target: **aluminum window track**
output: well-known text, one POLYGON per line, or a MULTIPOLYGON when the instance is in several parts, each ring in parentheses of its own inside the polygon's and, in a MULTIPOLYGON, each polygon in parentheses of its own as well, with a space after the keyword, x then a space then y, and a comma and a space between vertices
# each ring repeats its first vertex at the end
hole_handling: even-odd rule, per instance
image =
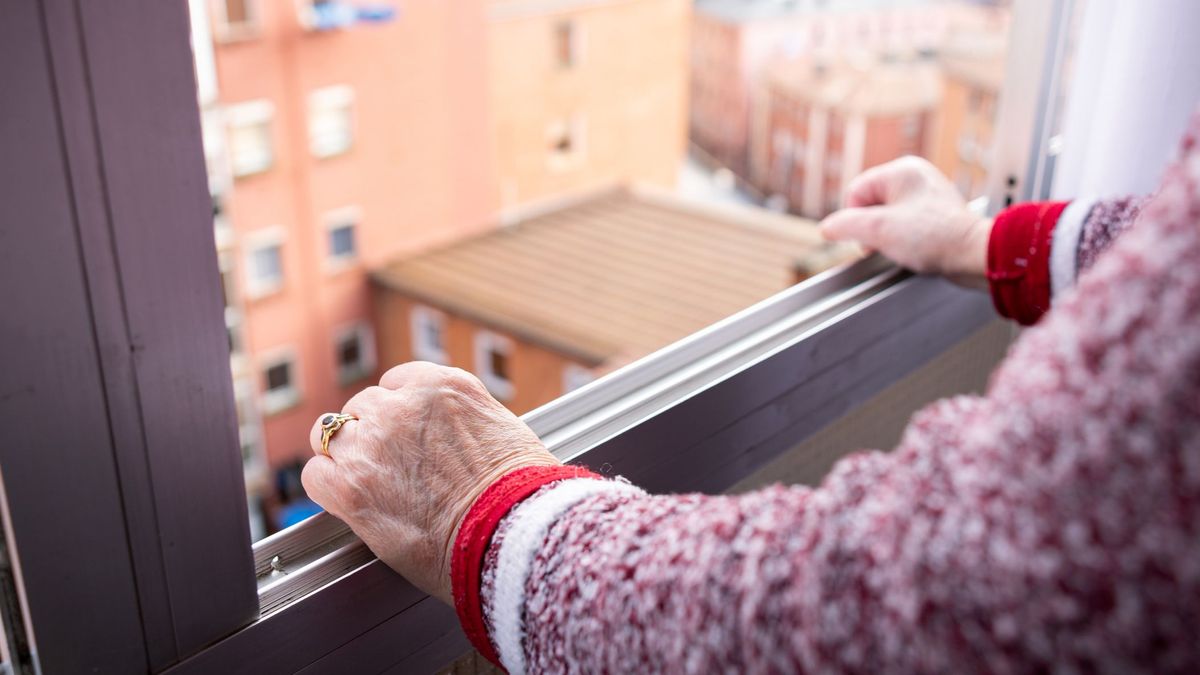
MULTIPOLYGON (((947 283, 913 276, 874 256, 826 272, 768 299, 535 410, 522 417, 560 460, 584 463, 603 472, 622 469, 637 446, 615 442, 705 392, 709 398, 720 397, 723 383, 736 388, 736 375, 758 370, 769 377, 772 357, 793 349, 868 308, 900 293, 907 286, 937 285, 938 290, 959 296, 968 292, 949 289, 947 283)), ((253 550, 263 618, 375 559, 348 527, 324 512, 256 543, 253 550)), ((907 372, 925 360, 920 349, 895 355, 892 371, 907 372)), ((674 483, 666 476, 644 475, 629 477, 649 487, 674 483)), ((964 323, 969 330, 981 325, 988 313, 975 308, 964 323)), ((808 370, 817 376, 838 364, 820 362, 818 358, 808 370)), ((746 414, 737 411, 713 432, 722 432, 746 414)), ((853 346, 856 353, 866 340, 879 337, 864 329, 853 346)), ((815 430, 838 415, 810 419, 815 430)), ((798 420, 777 418, 780 433, 798 420)), ((768 405, 780 397, 767 393, 760 403, 768 405)), ((731 482, 750 471, 727 474, 731 482)), ((688 439, 692 446, 714 436, 688 439)), ((706 456, 705 463, 720 463, 718 456, 706 456)), ((760 424, 755 429, 769 435, 774 432, 760 424)), ((751 396, 735 394, 744 403, 751 396)), ((688 484, 679 489, 699 489, 688 484)))

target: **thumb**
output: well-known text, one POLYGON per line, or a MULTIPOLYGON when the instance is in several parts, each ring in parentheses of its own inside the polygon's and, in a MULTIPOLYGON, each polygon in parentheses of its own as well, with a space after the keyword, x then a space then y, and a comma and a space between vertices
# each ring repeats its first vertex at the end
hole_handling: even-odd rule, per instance
POLYGON ((868 248, 874 249, 878 248, 882 224, 885 220, 886 210, 882 207, 844 208, 825 218, 820 224, 820 232, 827 239, 837 241, 849 240, 857 242, 868 248))
POLYGON ((308 497, 326 510, 332 512, 336 515, 337 505, 332 498, 334 490, 333 485, 337 479, 335 462, 321 454, 308 459, 301 474, 301 482, 308 497))

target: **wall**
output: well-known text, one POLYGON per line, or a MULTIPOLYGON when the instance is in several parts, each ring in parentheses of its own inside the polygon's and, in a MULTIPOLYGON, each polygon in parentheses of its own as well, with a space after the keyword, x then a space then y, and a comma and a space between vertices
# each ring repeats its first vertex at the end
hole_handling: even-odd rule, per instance
POLYGON ((687 102, 687 22, 689 3, 684 0, 625 0, 531 11, 517 11, 508 6, 528 3, 495 3, 489 25, 491 98, 496 159, 503 207, 509 208, 545 197, 591 188, 617 181, 641 181, 669 187, 675 184, 685 149, 687 102), (583 160, 568 168, 557 169, 549 163, 547 129, 553 122, 573 116, 586 119, 583 160), (568 68, 558 65, 555 38, 556 25, 571 20, 582 37, 579 64, 568 68))
MULTIPOLYGON (((566 367, 574 362, 558 354, 499 331, 493 331, 512 340, 514 349, 509 363, 514 390, 513 398, 503 401, 507 407, 517 414, 522 414, 554 399, 563 394, 563 374, 566 367)), ((373 289, 380 363, 382 369, 413 360, 412 344, 411 311, 416 303, 411 299, 396 292, 376 285, 373 289)), ((445 344, 449 365, 476 373, 474 337, 483 327, 466 318, 443 312, 447 317, 445 344)))
POLYGON ((986 90, 966 80, 948 75, 944 80, 943 97, 939 107, 930 148, 930 159, 960 190, 967 197, 977 196, 984 188, 991 149, 997 100, 995 92, 986 90), (977 107, 972 107, 973 98, 977 107), (961 151, 967 149, 966 155, 961 151))

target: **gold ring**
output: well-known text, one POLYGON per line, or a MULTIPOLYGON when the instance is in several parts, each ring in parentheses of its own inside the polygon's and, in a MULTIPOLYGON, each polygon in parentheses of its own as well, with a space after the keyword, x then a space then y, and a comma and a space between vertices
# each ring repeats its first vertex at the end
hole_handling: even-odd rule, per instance
POLYGON ((351 420, 358 420, 357 416, 346 414, 339 414, 329 413, 321 417, 320 421, 322 430, 321 443, 321 452, 327 457, 331 458, 328 448, 329 442, 335 433, 342 428, 345 423, 351 420))

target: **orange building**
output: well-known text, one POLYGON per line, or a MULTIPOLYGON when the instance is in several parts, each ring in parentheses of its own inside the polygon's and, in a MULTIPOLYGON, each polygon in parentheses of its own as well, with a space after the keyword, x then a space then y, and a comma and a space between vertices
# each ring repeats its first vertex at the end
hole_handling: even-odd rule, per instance
POLYGON ((982 194, 993 150, 993 135, 998 99, 1003 83, 1005 64, 1005 51, 1003 42, 994 38, 989 40, 987 36, 950 46, 941 53, 939 59, 943 75, 943 97, 939 107, 939 116, 930 158, 946 176, 950 177, 966 197, 982 194))
POLYGON ((385 361, 430 360, 475 372, 494 395, 516 413, 523 413, 589 381, 595 376, 635 360, 789 287, 800 276, 815 273, 852 257, 857 249, 825 243, 812 222, 742 207, 702 207, 657 191, 611 188, 595 194, 530 207, 526 220, 437 250, 398 261, 374 273, 380 353, 385 361))
POLYGON ((584 2, 565 0, 491 0, 488 11, 491 107, 497 169, 502 205, 507 210, 548 197, 630 180, 672 187, 677 179, 686 144, 688 0, 635 0, 584 2))
POLYGON ((201 103, 222 270, 225 280, 234 374, 251 487, 262 484, 266 471, 309 456, 309 429, 320 412, 339 409, 349 396, 369 383, 383 363, 376 356, 366 269, 401 256, 489 228, 497 203, 488 121, 486 0, 407 0, 395 14, 332 17, 324 13, 336 4, 264 0, 196 0, 202 9, 193 8, 196 41, 209 40, 196 48, 199 80, 211 90, 201 103))
POLYGON ((928 60, 859 59, 828 62, 809 60, 778 64, 769 76, 759 122, 754 133, 751 180, 762 192, 780 199, 789 210, 817 219, 839 208, 841 196, 848 181, 866 169, 907 154, 925 155, 931 138, 932 121, 941 96, 937 65, 928 60))

